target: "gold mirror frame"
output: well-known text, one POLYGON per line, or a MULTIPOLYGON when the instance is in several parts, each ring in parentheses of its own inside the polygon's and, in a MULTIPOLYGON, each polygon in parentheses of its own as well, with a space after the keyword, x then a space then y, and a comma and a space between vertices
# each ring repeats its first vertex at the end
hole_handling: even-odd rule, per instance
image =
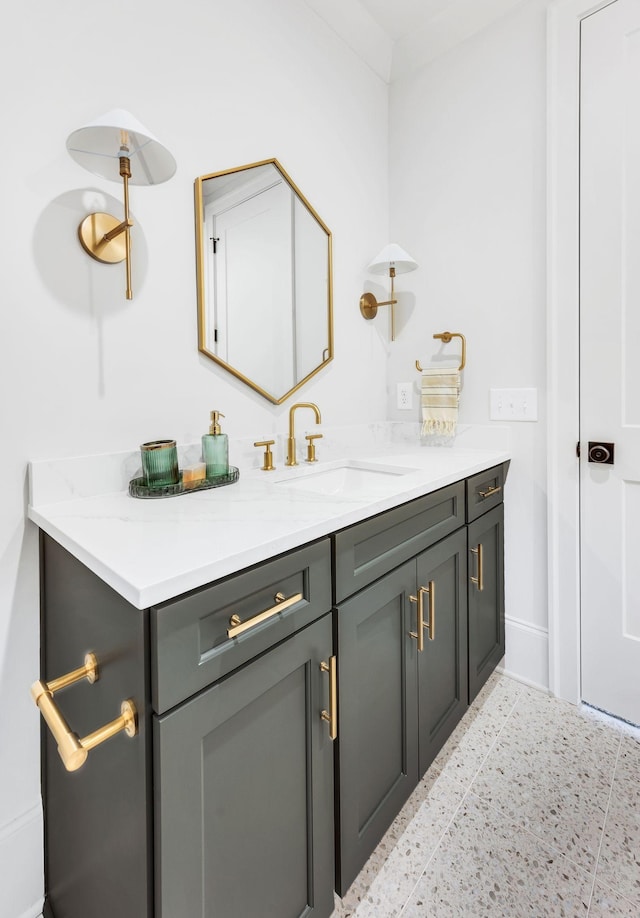
MULTIPOLYGON (((329 229, 277 160, 273 158, 197 177, 194 186, 195 200, 196 252, 198 315, 198 350, 274 404, 281 404, 299 389, 334 358, 333 329, 332 235, 329 229), (215 311, 212 303, 208 314, 206 268, 208 235, 205 229, 205 214, 203 184, 210 180, 270 165, 274 167, 299 202, 326 235, 327 252, 326 275, 327 279, 326 342, 320 363, 308 372, 282 395, 271 393, 258 381, 251 378, 239 369, 211 351, 208 340, 208 321, 215 311)), ((294 311, 305 306, 295 302, 294 311)), ((277 352, 273 354, 274 361, 281 358, 277 352)), ((292 263, 292 275, 295 268, 292 263)))

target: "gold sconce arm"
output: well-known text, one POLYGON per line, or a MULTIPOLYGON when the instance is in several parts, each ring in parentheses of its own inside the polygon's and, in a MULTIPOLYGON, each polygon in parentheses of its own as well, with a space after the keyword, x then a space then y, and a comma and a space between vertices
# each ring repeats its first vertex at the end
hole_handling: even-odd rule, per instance
POLYGON ((110 214, 102 213, 91 213, 83 220, 78 228, 79 239, 85 251, 96 260, 108 264, 115 264, 125 260, 126 264, 126 299, 132 299, 131 264, 131 248, 130 229, 134 225, 129 215, 129 180, 131 173, 130 158, 122 156, 120 160, 120 175, 123 179, 124 201, 124 220, 120 222, 110 214))
POLYGON ((73 732, 53 699, 54 693, 78 682, 85 678, 92 684, 98 679, 98 663, 94 654, 86 654, 84 666, 70 673, 49 682, 39 680, 34 683, 31 689, 32 698, 39 709, 57 744, 59 754, 67 771, 75 771, 86 761, 89 751, 123 730, 130 737, 136 736, 137 730, 137 716, 135 706, 131 700, 122 701, 120 716, 82 739, 73 732))

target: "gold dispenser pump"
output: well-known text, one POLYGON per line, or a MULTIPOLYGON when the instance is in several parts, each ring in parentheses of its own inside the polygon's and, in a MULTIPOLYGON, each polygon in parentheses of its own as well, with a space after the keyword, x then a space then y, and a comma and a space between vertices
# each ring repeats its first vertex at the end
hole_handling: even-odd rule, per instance
POLYGON ((39 680, 34 683, 31 689, 32 698, 39 709, 58 745, 58 752, 67 771, 75 771, 86 761, 89 751, 124 730, 129 738, 137 734, 137 711, 131 699, 122 702, 120 716, 82 739, 72 731, 53 699, 55 693, 86 678, 91 685, 99 679, 98 661, 94 654, 88 653, 85 657, 84 666, 49 682, 39 680))

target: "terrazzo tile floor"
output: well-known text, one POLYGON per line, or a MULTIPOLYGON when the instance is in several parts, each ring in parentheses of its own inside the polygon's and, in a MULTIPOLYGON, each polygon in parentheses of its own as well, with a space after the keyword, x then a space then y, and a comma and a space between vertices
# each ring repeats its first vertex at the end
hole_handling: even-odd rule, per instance
POLYGON ((579 916, 586 918, 640 918, 640 731, 584 707, 576 707, 494 673, 342 900, 337 898, 333 918, 451 918, 579 916))

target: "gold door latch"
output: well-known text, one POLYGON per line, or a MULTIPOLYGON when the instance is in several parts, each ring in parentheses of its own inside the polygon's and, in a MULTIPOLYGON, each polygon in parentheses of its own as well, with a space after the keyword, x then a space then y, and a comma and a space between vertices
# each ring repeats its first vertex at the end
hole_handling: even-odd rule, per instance
POLYGON ((321 661, 320 666, 321 672, 329 674, 330 683, 329 688, 329 711, 325 710, 321 710, 321 719, 329 724, 329 736, 331 740, 336 740, 338 733, 337 687, 337 659, 335 655, 329 658, 329 662, 321 661))
POLYGON ((121 715, 116 719, 83 738, 79 738, 70 728, 53 699, 55 693, 86 678, 91 685, 99 679, 98 661, 94 653, 87 653, 84 666, 49 682, 38 680, 31 686, 31 695, 58 745, 58 752, 67 771, 75 771, 86 761, 89 751, 123 730, 129 738, 137 734, 137 712, 132 700, 124 700, 121 705, 121 715))

